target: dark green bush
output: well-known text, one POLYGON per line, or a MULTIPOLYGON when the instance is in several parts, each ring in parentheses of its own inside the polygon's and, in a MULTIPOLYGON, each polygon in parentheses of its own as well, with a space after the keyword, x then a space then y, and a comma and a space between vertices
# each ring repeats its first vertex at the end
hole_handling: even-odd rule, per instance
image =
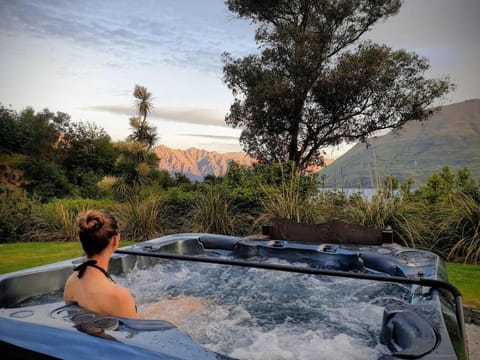
POLYGON ((32 225, 31 220, 32 214, 39 205, 36 201, 29 199, 25 191, 21 190, 14 190, 0 185, 0 243, 15 242, 23 240, 26 234, 29 232, 32 225))

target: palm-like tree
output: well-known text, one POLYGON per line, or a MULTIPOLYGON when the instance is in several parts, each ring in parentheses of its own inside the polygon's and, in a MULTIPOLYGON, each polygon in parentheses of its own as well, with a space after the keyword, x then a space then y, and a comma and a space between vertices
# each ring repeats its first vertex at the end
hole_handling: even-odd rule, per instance
POLYGON ((141 143, 145 147, 148 152, 153 148, 158 141, 158 135, 155 127, 150 125, 147 121, 141 121, 139 117, 130 117, 130 126, 133 132, 128 138, 131 141, 141 143))
POLYGON ((156 127, 150 125, 147 121, 147 115, 153 110, 152 95, 145 87, 139 85, 135 85, 134 92, 134 96, 136 100, 136 104, 138 116, 130 118, 130 125, 133 129, 133 133, 129 137, 130 140, 142 143, 146 148, 148 152, 154 147, 158 140, 158 135, 156 127))
POLYGON ((143 118, 142 123, 146 122, 147 115, 153 110, 152 95, 145 87, 139 85, 135 85, 134 92, 134 97, 136 98, 136 102, 138 113, 143 118))

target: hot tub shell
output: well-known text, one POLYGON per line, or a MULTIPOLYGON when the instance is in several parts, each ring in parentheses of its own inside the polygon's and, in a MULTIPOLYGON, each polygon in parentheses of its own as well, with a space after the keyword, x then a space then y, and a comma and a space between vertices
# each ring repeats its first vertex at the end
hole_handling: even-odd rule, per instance
MULTIPOLYGON (((81 309, 66 309, 58 302, 22 307, 18 305, 28 298, 62 291, 65 282, 75 266, 82 262, 82 257, 70 260, 8 274, 0 275, 0 343, 6 354, 34 354, 39 357, 44 356, 81 359, 102 356, 127 358, 131 357, 173 359, 224 359, 228 357, 208 350, 197 344, 186 334, 168 322, 159 320, 131 319, 115 318, 119 326, 115 331, 101 325, 104 319, 81 309), (79 311, 86 319, 87 331, 75 321, 75 316, 79 311)), ((292 263, 307 264, 309 269, 325 270, 329 273, 371 274, 389 278, 447 280, 444 262, 437 255, 426 251, 394 247, 358 245, 318 244, 272 240, 258 240, 210 234, 189 233, 165 236, 121 249, 123 253, 113 254, 108 270, 115 275, 121 275, 136 267, 145 268, 161 261, 157 256, 174 256, 188 260, 215 261, 225 259, 239 264, 245 262, 255 264, 264 259, 278 259, 292 263)), ((382 355, 381 359, 411 358, 426 359, 449 359, 466 358, 463 323, 456 318, 452 296, 446 291, 432 287, 412 285, 411 303, 403 306, 386 306, 384 314, 382 328, 379 338, 390 350, 392 354, 382 355)))

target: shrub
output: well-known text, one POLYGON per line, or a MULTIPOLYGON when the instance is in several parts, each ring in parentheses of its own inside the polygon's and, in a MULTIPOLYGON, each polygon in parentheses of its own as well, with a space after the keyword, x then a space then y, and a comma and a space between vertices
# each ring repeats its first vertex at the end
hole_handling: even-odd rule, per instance
POLYGON ((34 200, 29 199, 25 191, 21 190, 16 190, 1 186, 0 187, 0 243, 21 241, 25 235, 29 230, 31 226, 31 217, 38 205, 34 200))
POLYGON ((34 195, 43 202, 47 202, 52 199, 57 198, 62 198, 71 195, 73 189, 73 185, 69 183, 63 169, 58 164, 41 159, 29 157, 22 163, 21 168, 27 181, 25 187, 29 193, 34 195))

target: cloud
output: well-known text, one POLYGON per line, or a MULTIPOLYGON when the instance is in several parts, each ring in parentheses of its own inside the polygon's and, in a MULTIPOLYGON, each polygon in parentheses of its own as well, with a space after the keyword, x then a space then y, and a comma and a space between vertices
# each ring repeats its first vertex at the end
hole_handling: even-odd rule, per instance
POLYGON ((238 142, 239 138, 238 136, 225 136, 219 135, 201 134, 180 134, 178 135, 190 137, 195 137, 211 139, 220 140, 234 140, 238 142))
POLYGON ((2 18, 0 25, 0 32, 15 38, 16 33, 23 33, 35 38, 48 40, 57 39, 122 58, 135 63, 141 61, 151 64, 158 62, 193 67, 205 72, 218 72, 221 67, 221 55, 223 51, 243 48, 245 53, 252 51, 255 47, 253 41, 253 34, 246 34, 248 27, 245 22, 242 33, 238 31, 238 24, 232 24, 226 21, 224 14, 226 10, 223 2, 209 4, 208 9, 193 2, 182 0, 173 3, 167 0, 135 3, 112 1, 88 0, 80 2, 68 2, 53 0, 14 1, 0 1, 0 11, 2 18))
MULTIPOLYGON (((224 114, 210 109, 195 109, 167 108, 163 107, 161 108, 155 108, 150 115, 151 118, 166 120, 170 120, 192 124, 220 126, 225 127, 226 125, 224 121, 224 114)), ((134 107, 119 105, 97 105, 86 108, 85 110, 100 111, 108 112, 128 116, 132 116, 136 113, 134 107)))

